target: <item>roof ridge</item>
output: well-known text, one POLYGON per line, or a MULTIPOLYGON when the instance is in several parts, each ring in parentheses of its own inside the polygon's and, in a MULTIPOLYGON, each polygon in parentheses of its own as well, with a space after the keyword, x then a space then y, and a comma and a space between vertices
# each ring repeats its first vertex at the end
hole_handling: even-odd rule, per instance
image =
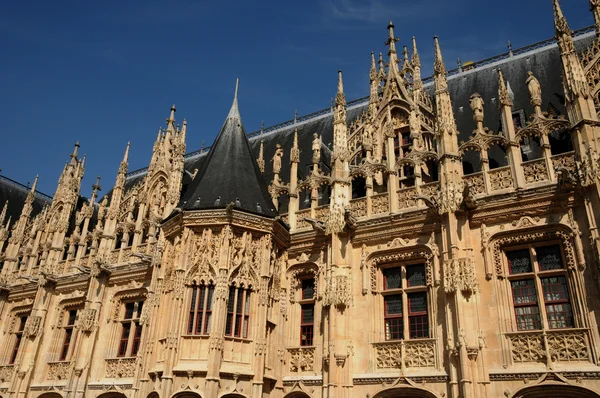
MULTIPOLYGON (((27 192, 31 191, 31 186, 28 186, 21 183, 5 176, 1 175, 0 176, 0 180, 4 180, 5 181, 9 184, 14 186, 27 192)), ((37 190, 35 190, 35 194, 40 197, 48 200, 52 200, 52 197, 48 195, 37 190)))

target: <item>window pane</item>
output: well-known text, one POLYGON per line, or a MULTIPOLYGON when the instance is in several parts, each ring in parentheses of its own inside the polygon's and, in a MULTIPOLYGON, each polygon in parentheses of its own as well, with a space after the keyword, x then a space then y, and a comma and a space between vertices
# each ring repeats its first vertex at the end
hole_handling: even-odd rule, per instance
POLYGON ((137 309, 137 318, 139 318, 141 316, 144 303, 144 301, 141 301, 136 304, 138 304, 137 309))
POLYGON ((309 304, 307 305, 302 305, 301 313, 302 311, 301 322, 302 324, 313 323, 314 321, 314 306, 313 304, 309 304))
POLYGON ((546 305, 546 309, 548 320, 549 327, 552 329, 563 328, 569 328, 574 327, 572 310, 570 303, 565 303, 561 304, 556 304, 546 305))
POLYGON ((409 287, 416 286, 423 286, 426 284, 425 273, 425 266, 421 264, 422 265, 414 265, 406 267, 406 272, 407 284, 409 287))
POLYGON ((204 306, 206 292, 206 288, 207 287, 203 286, 200 288, 200 292, 198 304, 198 310, 203 310, 204 306))
POLYGON ((511 284, 513 292, 513 296, 514 304, 518 306, 519 305, 537 303, 537 296, 534 281, 533 279, 528 279, 526 280, 522 280, 512 281, 511 284))
POLYGON ((227 316, 226 323, 226 328, 225 335, 230 336, 231 336, 232 330, 233 319, 233 315, 232 314, 228 314, 227 316))
POLYGON ((385 296, 384 300, 385 308, 385 315, 402 315, 403 310, 402 307, 402 295, 394 295, 392 296, 385 296))
POLYGON ((126 303, 125 308, 125 312, 124 319, 131 319, 133 316, 134 311, 134 307, 135 303, 131 302, 130 303, 126 303))
POLYGON ((244 291, 240 289, 238 292, 237 302, 236 309, 236 313, 241 315, 243 307, 244 291))
POLYGON ((77 312, 77 310, 70 310, 69 313, 69 317, 67 325, 74 325, 76 320, 77 312))
POLYGON ((539 312, 539 308, 536 306, 528 306, 526 307, 516 307, 515 310, 516 317, 518 330, 534 330, 541 329, 541 324, 539 312))
POLYGON ((385 326, 386 340, 396 340, 403 339, 403 323, 402 318, 392 318, 385 320, 385 326))
POLYGON ((383 270, 385 290, 401 288, 401 268, 389 268, 383 270))
POLYGON ((195 285, 192 289, 192 295, 190 305, 190 311, 194 311, 196 307, 197 289, 197 288, 195 285))
POLYGON ((214 291, 214 285, 213 287, 212 285, 208 287, 207 307, 207 310, 211 310, 212 308, 212 302, 214 291))
POLYGON ((414 293, 408 295, 409 305, 409 314, 424 312, 427 312, 427 297, 425 292, 420 293, 414 293))
POLYGON ((549 270, 562 269, 563 267, 562 262, 562 258, 560 248, 558 245, 539 247, 535 249, 538 261, 540 266, 540 270, 545 271, 549 270))
POLYGON ((551 301, 565 301, 569 300, 569 297, 566 279, 564 276, 559 276, 555 277, 542 278, 541 281, 544 295, 544 299, 546 302, 551 301))
POLYGON ((244 313, 245 315, 249 315, 250 305, 250 293, 252 293, 248 290, 246 293, 246 297, 244 313))
POLYGON ((410 338, 425 338, 429 337, 428 332, 428 319, 427 315, 422 315, 420 316, 413 316, 409 317, 410 338))
POLYGON ((228 308, 228 312, 234 312, 234 304, 236 288, 231 287, 229 291, 228 308))
POLYGON ((314 297, 314 289, 315 283, 314 279, 304 279, 306 280, 302 280, 302 299, 313 299, 314 297))
POLYGON ((313 325, 308 325, 310 326, 302 326, 301 329, 301 346, 312 346, 313 344, 313 325))
POLYGON ((510 251, 506 253, 509 263, 510 273, 513 274, 532 272, 532 268, 529 250, 527 249, 520 250, 510 251))
POLYGON ((207 313, 206 319, 205 334, 209 334, 210 333, 211 321, 211 313, 209 313, 208 315, 207 313))

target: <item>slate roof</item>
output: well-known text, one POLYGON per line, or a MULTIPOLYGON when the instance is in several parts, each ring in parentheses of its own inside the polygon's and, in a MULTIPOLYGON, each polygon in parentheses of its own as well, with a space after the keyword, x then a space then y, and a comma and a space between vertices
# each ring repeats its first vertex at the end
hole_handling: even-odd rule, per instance
POLYGON ((185 210, 196 210, 218 208, 225 208, 228 204, 233 203, 235 208, 249 212, 271 217, 276 215, 267 184, 263 178, 243 127, 238 105, 236 84, 236 92, 231 109, 218 135, 205 158, 196 178, 189 183, 179 207, 185 210))
MULTIPOLYGON (((6 201, 8 200, 8 204, 6 218, 12 217, 12 226, 17 221, 20 215, 27 196, 31 189, 31 188, 4 176, 0 176, 0 212, 1 212, 6 201)), ((38 214, 46 205, 50 205, 52 198, 38 191, 36 191, 34 202, 33 201, 32 217, 38 214)))
MULTIPOLYGON (((448 70, 448 83, 459 134, 459 141, 467 141, 475 126, 469 104, 469 96, 478 91, 485 103, 484 108, 485 114, 484 125, 494 132, 500 130, 500 118, 497 99, 498 79, 496 70, 501 69, 514 94, 514 112, 523 111, 524 123, 533 112, 529 100, 528 90, 525 83, 528 71, 532 71, 540 82, 542 89, 543 111, 551 105, 562 115, 566 115, 562 82, 562 70, 559 50, 554 38, 472 64, 469 68, 448 70)), ((300 153, 299 178, 307 176, 312 156, 312 134, 316 133, 322 136, 323 144, 321 169, 327 173, 330 162, 330 152, 328 148, 333 139, 333 115, 330 109, 325 109, 309 115, 248 134, 249 143, 255 160, 259 155, 260 142, 264 140, 265 172, 262 178, 267 186, 273 178, 271 160, 277 143, 281 144, 285 151, 280 175, 286 183, 289 178, 289 150, 293 143, 294 130, 298 129, 300 153)), ((199 169, 197 180, 210 152, 210 147, 186 154, 185 165, 186 174, 183 179, 182 199, 186 197, 193 184, 190 176, 194 169, 199 169)), ((575 42, 577 51, 581 52, 592 44, 595 38, 593 26, 575 31, 575 42)), ((356 119, 368 108, 368 96, 348 102, 348 124, 356 119)), ((126 182, 126 190, 138 183, 146 173, 147 169, 141 169, 129 173, 126 182)), ((423 78, 424 87, 433 97, 433 78, 423 78)), ((280 211, 286 212, 285 203, 280 203, 280 211)), ((193 145, 191 138, 188 142, 188 146, 193 145)))

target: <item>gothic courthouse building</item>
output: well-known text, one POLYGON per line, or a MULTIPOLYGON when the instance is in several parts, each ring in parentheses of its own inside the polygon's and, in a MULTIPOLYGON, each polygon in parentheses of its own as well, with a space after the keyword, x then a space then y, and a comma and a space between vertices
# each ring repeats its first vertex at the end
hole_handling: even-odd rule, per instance
POLYGON ((555 38, 485 60, 446 71, 437 37, 434 41, 434 76, 423 79, 416 41, 402 49, 390 22, 387 57, 371 55, 370 96, 347 103, 340 71, 332 108, 246 135, 236 97, 212 147, 186 154, 186 141, 196 142, 184 121, 177 125, 174 106, 164 128, 159 130, 147 169, 128 172, 129 144, 109 192, 100 197, 98 180, 88 200, 80 195, 85 163, 76 146, 62 172, 53 197, 0 176, 0 398, 67 398, 479 398, 600 397, 600 228, 600 0, 589 1, 596 26, 572 32, 556 0, 554 8, 555 38))

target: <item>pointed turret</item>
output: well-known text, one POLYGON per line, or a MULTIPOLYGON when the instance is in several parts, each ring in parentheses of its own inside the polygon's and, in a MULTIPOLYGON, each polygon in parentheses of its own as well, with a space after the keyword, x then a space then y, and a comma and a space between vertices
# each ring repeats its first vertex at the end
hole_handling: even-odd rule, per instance
POLYGON ((201 169, 179 205, 185 211, 200 210, 216 208, 224 208, 232 202, 237 209, 270 217, 275 217, 274 207, 267 186, 262 178, 260 168, 253 154, 241 120, 238 103, 238 95, 239 81, 238 79, 232 106, 219 133, 212 146, 201 169))

